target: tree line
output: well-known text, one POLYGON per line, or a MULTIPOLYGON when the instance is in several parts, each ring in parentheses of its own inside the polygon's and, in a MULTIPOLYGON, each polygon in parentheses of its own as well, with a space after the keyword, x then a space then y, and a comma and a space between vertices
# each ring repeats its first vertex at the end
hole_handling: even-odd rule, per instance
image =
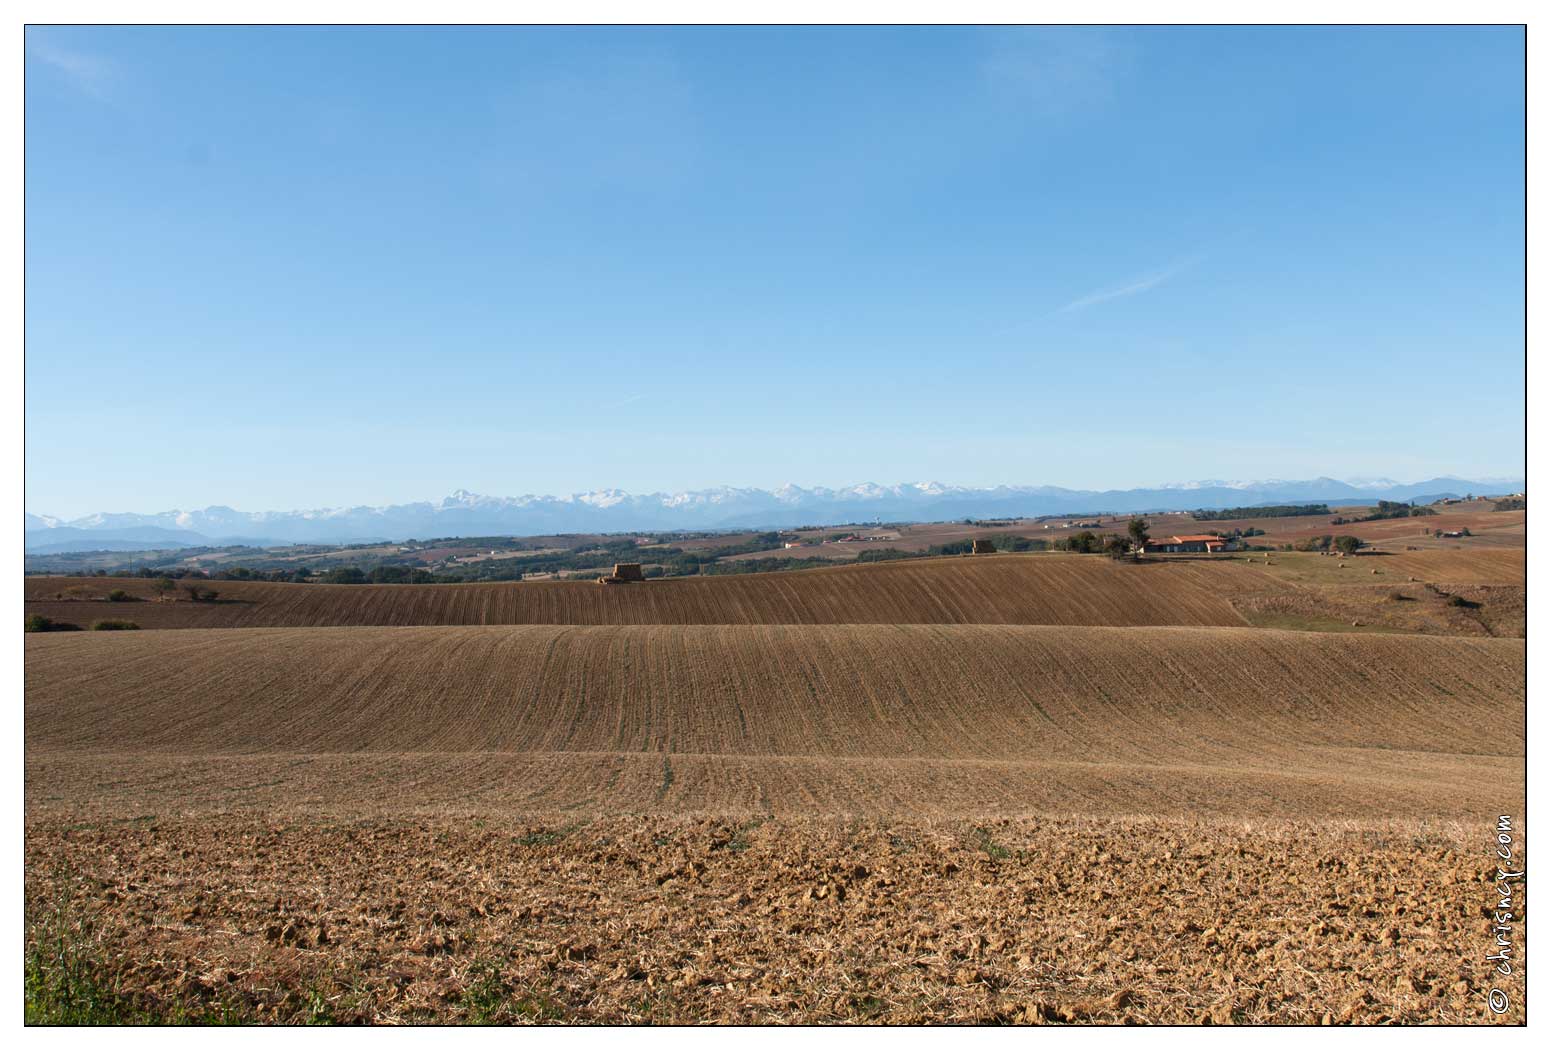
POLYGON ((1291 517, 1330 514, 1331 510, 1326 502, 1306 504, 1272 505, 1218 509, 1201 509, 1191 512, 1192 517, 1199 521, 1208 521, 1250 518, 1291 517))

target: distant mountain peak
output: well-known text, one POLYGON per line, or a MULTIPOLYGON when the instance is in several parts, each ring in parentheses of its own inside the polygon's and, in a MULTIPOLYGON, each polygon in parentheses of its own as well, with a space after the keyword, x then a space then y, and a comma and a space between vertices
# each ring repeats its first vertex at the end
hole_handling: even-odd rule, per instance
POLYGON ((25 517, 29 548, 80 544, 79 551, 101 541, 192 544, 398 541, 410 538, 604 532, 761 529, 853 521, 921 521, 984 517, 1001 518, 1100 512, 1149 512, 1273 504, 1433 497, 1443 492, 1508 493, 1525 489, 1523 478, 1474 481, 1442 476, 1404 485, 1385 478, 1342 480, 1322 477, 1303 481, 1195 481, 1135 489, 1099 491, 1025 485, 966 487, 931 480, 886 485, 868 481, 837 489, 785 484, 774 490, 725 486, 669 493, 634 494, 614 487, 561 496, 488 496, 459 488, 437 502, 288 511, 241 512, 221 505, 151 514, 99 512, 73 519, 30 513, 25 517))

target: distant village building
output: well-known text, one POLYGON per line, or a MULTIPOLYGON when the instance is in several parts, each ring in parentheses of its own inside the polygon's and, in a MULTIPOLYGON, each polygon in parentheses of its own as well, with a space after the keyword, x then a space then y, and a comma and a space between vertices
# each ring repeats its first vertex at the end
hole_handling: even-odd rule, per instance
POLYGON ((1235 549, 1237 545, 1222 537, 1210 534, 1193 534, 1151 539, 1141 549, 1142 554, 1167 553, 1216 553, 1222 551, 1235 549))

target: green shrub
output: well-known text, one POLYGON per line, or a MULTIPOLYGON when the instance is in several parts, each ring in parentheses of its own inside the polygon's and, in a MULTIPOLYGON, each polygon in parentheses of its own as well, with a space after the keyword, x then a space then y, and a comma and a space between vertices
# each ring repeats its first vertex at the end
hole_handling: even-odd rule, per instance
POLYGON ((25 627, 25 632, 74 631, 81 630, 79 626, 72 623, 57 621, 43 615, 33 615, 26 618, 25 627))
POLYGON ((139 630, 139 624, 126 620, 99 620, 91 623, 90 630, 97 631, 130 630, 139 630))
POLYGON ((1334 537, 1333 544, 1344 556, 1351 556, 1359 549, 1364 546, 1364 541, 1354 536, 1343 535, 1334 537))
POLYGON ((123 589, 113 589, 107 595, 107 600, 111 602, 125 602, 136 601, 136 599, 123 589))

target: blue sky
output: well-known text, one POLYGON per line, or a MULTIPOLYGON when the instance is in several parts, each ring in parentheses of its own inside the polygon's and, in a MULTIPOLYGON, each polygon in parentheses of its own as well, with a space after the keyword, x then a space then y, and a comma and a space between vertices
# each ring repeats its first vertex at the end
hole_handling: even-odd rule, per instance
POLYGON ((408 502, 464 488, 498 495, 920 480, 1107 488, 1206 478, 1516 476, 1524 466, 1523 37, 1519 29, 559 30, 31 29, 26 34, 27 496, 29 511, 59 515, 229 505, 248 510, 408 502))

